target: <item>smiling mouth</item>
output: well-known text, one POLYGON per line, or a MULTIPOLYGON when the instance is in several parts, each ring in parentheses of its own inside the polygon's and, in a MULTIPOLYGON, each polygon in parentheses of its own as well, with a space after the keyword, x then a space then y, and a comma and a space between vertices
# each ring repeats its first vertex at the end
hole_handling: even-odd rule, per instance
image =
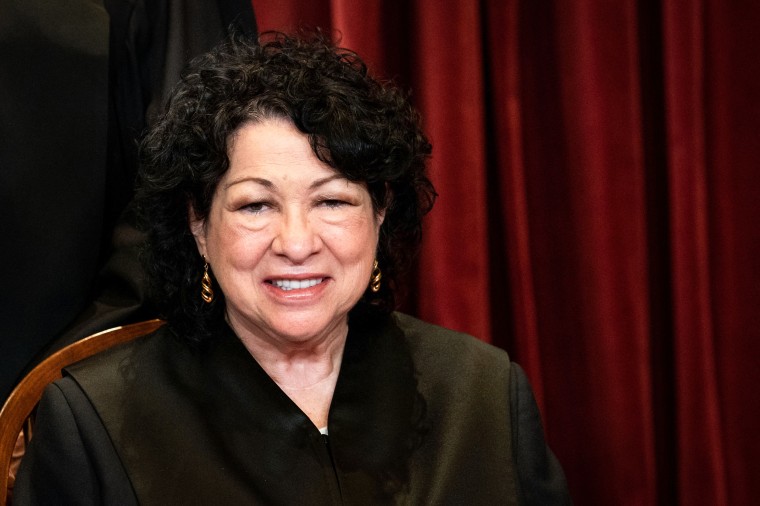
POLYGON ((267 281, 271 284, 285 291, 308 288, 314 286, 323 282, 324 278, 315 278, 311 279, 297 280, 279 279, 267 281))

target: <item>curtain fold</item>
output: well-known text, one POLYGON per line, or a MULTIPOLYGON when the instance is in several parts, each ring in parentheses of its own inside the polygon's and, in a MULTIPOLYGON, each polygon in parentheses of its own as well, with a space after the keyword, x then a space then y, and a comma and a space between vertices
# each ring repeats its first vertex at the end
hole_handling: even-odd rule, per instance
POLYGON ((483 63, 480 17, 477 4, 466 2, 438 2, 434 0, 416 0, 416 11, 425 15, 417 24, 410 54, 414 62, 412 78, 415 101, 425 120, 426 132, 435 147, 430 176, 439 194, 436 205, 441 212, 432 213, 426 221, 419 272, 419 297, 417 302, 419 312, 447 327, 471 332, 487 340, 491 340, 489 296, 487 198, 486 158, 482 147, 486 144, 483 63), (452 292, 460 295, 452 298, 452 292))
POLYGON ((525 118, 522 100, 520 57, 521 42, 519 36, 520 12, 516 2, 505 3, 498 0, 489 0, 484 8, 486 93, 490 100, 486 108, 486 129, 492 137, 503 141, 486 144, 488 189, 489 210, 490 267, 492 280, 508 280, 507 284, 492 281, 490 290, 491 302, 491 333, 493 343, 507 349, 519 349, 519 359, 525 369, 531 371, 533 389, 539 404, 544 407, 544 393, 541 362, 541 345, 532 258, 531 229, 524 143, 525 118), (513 332, 505 332, 511 327, 513 332))
POLYGON ((313 25, 340 32, 343 44, 365 57, 372 72, 410 88, 434 147, 430 174, 441 197, 425 225, 423 248, 406 308, 429 321, 468 332, 505 349, 527 370, 541 407, 550 444, 564 466, 575 504, 666 505, 712 505, 751 504, 760 491, 760 423, 760 398, 753 390, 759 384, 760 302, 760 229, 756 223, 760 204, 760 58, 760 5, 714 0, 579 0, 571 2, 514 0, 448 1, 253 0, 261 30, 313 25))
POLYGON ((703 2, 685 2, 684 5, 668 4, 665 14, 666 89, 671 211, 672 271, 674 294, 674 327, 677 410, 676 414, 679 470, 677 480, 685 503, 700 501, 721 506, 728 504, 725 486, 725 460, 721 438, 721 428, 713 347, 715 337, 711 303, 710 242, 708 211, 706 104, 705 11, 703 2))
POLYGON ((760 8, 748 5, 739 10, 715 1, 677 2, 665 6, 665 57, 671 196, 676 364, 676 421, 678 433, 678 483, 684 503, 727 505, 748 502, 757 486, 749 476, 758 476, 758 446, 752 434, 757 432, 758 400, 747 389, 759 380, 756 369, 758 326, 757 312, 758 280, 754 270, 758 259, 757 206, 760 189, 757 173, 760 74, 756 53, 758 46, 757 30, 760 8))

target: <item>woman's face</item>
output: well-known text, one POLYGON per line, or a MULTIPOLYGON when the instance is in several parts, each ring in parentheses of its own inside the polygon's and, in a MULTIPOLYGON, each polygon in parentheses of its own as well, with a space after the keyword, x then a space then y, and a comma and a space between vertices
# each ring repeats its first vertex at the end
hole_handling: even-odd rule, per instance
POLYGON ((348 312, 358 301, 367 287, 371 274, 383 214, 375 214, 366 185, 349 181, 336 171, 317 159, 310 147, 307 137, 286 120, 273 119, 244 125, 231 140, 229 151, 230 167, 218 184, 207 219, 203 221, 191 219, 191 227, 200 252, 206 259, 225 297, 228 321, 240 336, 264 339, 274 344, 297 345, 345 333, 348 312))

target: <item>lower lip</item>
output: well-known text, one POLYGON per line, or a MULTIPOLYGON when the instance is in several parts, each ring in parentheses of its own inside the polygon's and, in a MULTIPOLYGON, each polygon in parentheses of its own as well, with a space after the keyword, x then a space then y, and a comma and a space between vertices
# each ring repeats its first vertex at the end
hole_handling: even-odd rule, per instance
POLYGON ((308 287, 288 290, 284 290, 270 283, 266 282, 264 284, 267 292, 275 298, 282 301, 289 302, 298 302, 307 301, 311 299, 318 298, 324 291, 331 280, 324 278, 321 283, 308 287))

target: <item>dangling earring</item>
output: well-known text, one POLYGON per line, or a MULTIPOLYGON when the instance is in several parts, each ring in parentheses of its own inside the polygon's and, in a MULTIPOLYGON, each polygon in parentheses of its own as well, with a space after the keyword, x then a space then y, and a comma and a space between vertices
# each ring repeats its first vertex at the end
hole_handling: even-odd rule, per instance
POLYGON ((208 272, 209 266, 208 262, 205 262, 204 266, 204 272, 201 283, 201 297, 204 302, 208 304, 212 302, 214 297, 214 293, 212 287, 211 279, 208 272))
POLYGON ((382 273, 379 267, 378 261, 375 258, 373 266, 373 269, 370 280, 370 288, 373 293, 377 293, 380 289, 381 285, 382 273))

